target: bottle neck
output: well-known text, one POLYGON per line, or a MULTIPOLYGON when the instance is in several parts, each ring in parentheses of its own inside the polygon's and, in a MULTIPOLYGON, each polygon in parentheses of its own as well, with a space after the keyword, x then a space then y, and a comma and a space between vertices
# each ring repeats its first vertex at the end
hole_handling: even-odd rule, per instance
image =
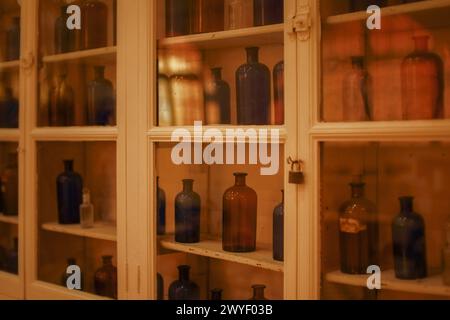
POLYGON ((256 47, 246 48, 247 54, 247 63, 251 64, 260 62, 259 61, 258 56, 259 48, 256 47))
POLYGON ((190 267, 185 265, 183 265, 178 267, 179 273, 179 280, 182 281, 189 281, 189 275, 190 267))
POLYGON ((90 193, 89 191, 85 191, 83 194, 83 203, 86 204, 90 204, 90 193))
POLYGON ((428 52, 428 43, 429 37, 427 36, 419 36, 413 38, 415 43, 415 51, 418 52, 428 52))
POLYGON ((412 213, 413 211, 413 198, 411 197, 402 197, 404 198, 400 198, 400 201, 401 213, 406 214, 412 213))
POLYGON ((66 173, 67 172, 73 172, 73 161, 71 160, 66 160, 65 162, 64 160, 64 165, 66 173))
POLYGON ((112 265, 112 257, 110 256, 104 256, 103 259, 103 264, 104 266, 111 265, 112 265))
POLYGON ((222 68, 215 68, 211 69, 213 79, 216 81, 218 81, 222 80, 221 69, 222 68))
POLYGON ((186 192, 192 192, 193 190, 193 180, 188 179, 184 179, 186 180, 183 180, 183 191, 186 192))
POLYGON ((254 285, 253 287, 252 285, 253 291, 253 298, 256 299, 265 299, 264 293, 265 287, 264 285, 254 285))
POLYGON ((351 188, 352 198, 360 198, 364 196, 364 184, 351 184, 351 188))
POLYGON ((222 300, 222 290, 220 289, 213 289, 211 292, 211 300, 222 300))
POLYGON ((238 186, 245 186, 246 184, 246 174, 235 174, 235 185, 238 186))
POLYGON ((104 67, 96 67, 95 70, 95 79, 104 79, 104 67))

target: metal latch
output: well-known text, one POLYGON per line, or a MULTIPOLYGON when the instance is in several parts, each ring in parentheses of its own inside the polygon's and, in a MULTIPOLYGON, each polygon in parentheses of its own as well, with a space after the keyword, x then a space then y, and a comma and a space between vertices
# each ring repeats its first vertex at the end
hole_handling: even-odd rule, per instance
POLYGON ((297 13, 292 19, 292 33, 296 33, 301 41, 305 41, 309 39, 310 35, 310 31, 312 24, 310 12, 310 7, 307 5, 303 5, 305 6, 301 6, 297 13))

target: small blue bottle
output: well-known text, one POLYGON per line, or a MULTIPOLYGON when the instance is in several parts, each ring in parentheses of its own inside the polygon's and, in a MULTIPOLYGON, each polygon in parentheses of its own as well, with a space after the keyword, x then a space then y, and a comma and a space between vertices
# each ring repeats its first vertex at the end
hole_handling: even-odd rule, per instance
POLYGON ((169 300, 200 300, 200 293, 199 288, 197 284, 190 280, 189 276, 190 266, 186 265, 178 265, 179 275, 179 279, 175 281, 170 285, 169 290, 169 300))
POLYGON ((176 196, 175 203, 175 241, 182 243, 195 243, 200 241, 200 213, 201 203, 200 196, 193 191, 193 186, 194 180, 190 179, 183 179, 183 191, 176 196))
POLYGON ((159 187, 159 177, 157 177, 157 235, 164 235, 166 230, 166 196, 164 190, 159 187))

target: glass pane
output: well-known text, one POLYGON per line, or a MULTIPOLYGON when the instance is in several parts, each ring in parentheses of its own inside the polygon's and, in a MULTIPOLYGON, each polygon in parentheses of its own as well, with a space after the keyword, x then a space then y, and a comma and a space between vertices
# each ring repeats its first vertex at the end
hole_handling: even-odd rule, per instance
POLYGON ((78 284, 76 278, 67 279, 73 270, 68 274, 67 266, 78 266, 80 273, 79 283, 82 291, 117 299, 117 271, 116 220, 116 146, 114 142, 39 142, 38 147, 38 228, 38 279, 65 287, 78 284))
POLYGON ((411 143, 376 142, 370 143, 323 143, 321 147, 321 202, 322 284, 321 297, 327 299, 410 299, 449 298, 450 244, 450 205, 446 183, 450 176, 449 165, 450 143, 437 141, 424 143, 419 142, 411 143), (376 278, 381 281, 379 290, 369 290, 377 285, 376 278))
POLYGON ((116 0, 98 0, 76 1, 67 6, 67 1, 41 0, 39 8, 39 25, 40 29, 39 50, 39 95, 37 119, 39 126, 116 126, 116 100, 115 96, 116 76, 116 49, 115 45, 116 31, 116 0))
POLYGON ((437 0, 417 1, 382 0, 384 1, 323 0, 321 4, 322 26, 322 94, 321 121, 334 122, 413 120, 425 120, 450 118, 449 79, 449 49, 450 23, 448 19, 450 12, 450 7, 446 1, 437 0), (365 13, 370 3, 382 7, 379 19, 372 19, 378 12, 365 13), (374 28, 370 22, 380 22, 379 29, 374 28))
POLYGON ((0 271, 16 274, 18 273, 18 172, 17 143, 12 143, 0 142, 0 230, 0 271))
MULTIPOLYGON (((254 285, 265 285, 264 297, 268 299, 283 299, 283 222, 284 216, 282 190, 284 186, 284 148, 280 146, 279 158, 272 162, 279 161, 279 171, 274 175, 261 176, 261 170, 265 165, 190 164, 174 165, 171 156, 174 145, 170 143, 156 143, 155 173, 158 178, 154 181, 156 205, 155 211, 159 246, 157 260, 158 282, 158 299, 210 299, 214 297, 224 299, 248 299, 252 297, 254 285), (190 288, 184 292, 177 292, 177 288, 184 284, 190 288), (187 272, 194 284, 187 281, 187 272)), ((249 155, 249 149, 247 144, 244 148, 249 155)), ((275 150, 269 150, 269 154, 275 150)))

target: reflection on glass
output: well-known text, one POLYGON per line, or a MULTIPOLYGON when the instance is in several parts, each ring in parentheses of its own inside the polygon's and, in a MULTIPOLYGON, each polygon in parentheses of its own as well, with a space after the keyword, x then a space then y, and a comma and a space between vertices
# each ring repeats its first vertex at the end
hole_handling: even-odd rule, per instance
POLYGON ((217 124, 231 124, 230 96, 230 88, 227 82, 222 79, 221 72, 222 68, 211 68, 212 77, 212 81, 206 85, 205 91, 205 107, 206 121, 208 125, 217 124))
POLYGON ((415 51, 409 55, 403 60, 402 67, 402 104, 403 118, 406 120, 421 120, 439 118, 443 116, 443 63, 441 58, 436 54, 429 51, 428 46, 429 36, 414 36, 415 46, 415 51))
POLYGON ((170 85, 169 78, 164 74, 160 73, 158 76, 158 97, 157 95, 158 103, 158 126, 169 126, 173 125, 173 112, 172 107, 170 85))
POLYGON ((204 97, 202 84, 197 75, 193 74, 187 74, 183 75, 173 75, 170 79, 170 85, 172 97, 174 117, 174 124, 178 126, 187 125, 193 125, 195 121, 204 121, 204 97))
POLYGON ((70 126, 74 125, 74 116, 75 110, 74 93, 73 88, 68 84, 67 77, 67 73, 62 73, 58 78, 55 86, 50 89, 49 98, 49 126, 70 126))
POLYGON ((351 58, 352 62, 352 69, 345 76, 343 82, 343 117, 344 121, 365 121, 371 119, 371 113, 369 101, 369 96, 370 78, 364 67, 364 57, 358 56, 351 58))

